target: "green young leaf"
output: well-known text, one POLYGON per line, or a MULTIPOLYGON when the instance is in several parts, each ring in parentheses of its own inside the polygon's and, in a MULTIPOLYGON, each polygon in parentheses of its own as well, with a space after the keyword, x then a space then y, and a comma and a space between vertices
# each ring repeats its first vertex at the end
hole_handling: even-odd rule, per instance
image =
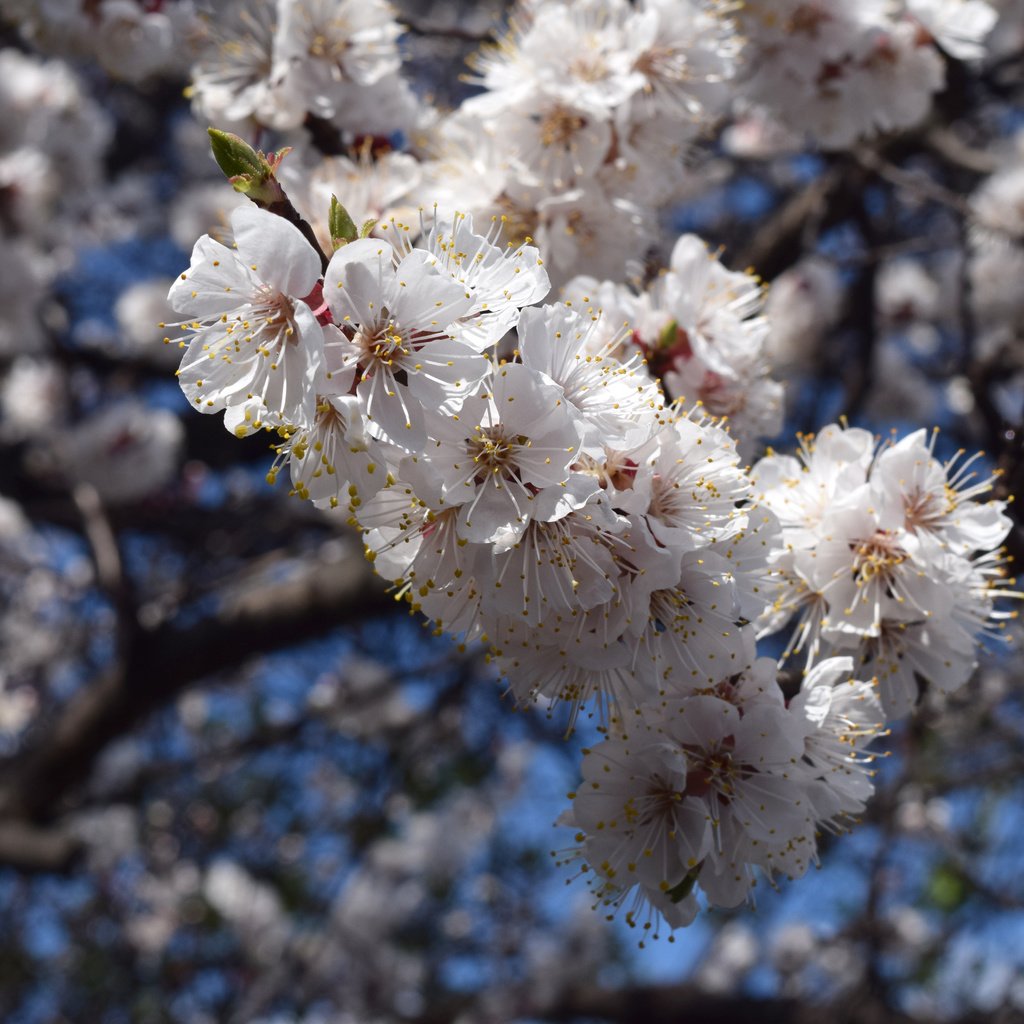
POLYGON ((698 878, 702 864, 698 864, 695 868, 691 869, 677 885, 667 890, 666 893, 672 903, 677 904, 687 897, 691 893, 698 878))
POLYGON ((329 229, 335 250, 360 236, 355 224, 348 212, 333 193, 332 195, 329 216, 329 229))
POLYGON ((364 238, 368 237, 378 223, 377 219, 371 218, 364 221, 359 232, 359 237, 364 238))

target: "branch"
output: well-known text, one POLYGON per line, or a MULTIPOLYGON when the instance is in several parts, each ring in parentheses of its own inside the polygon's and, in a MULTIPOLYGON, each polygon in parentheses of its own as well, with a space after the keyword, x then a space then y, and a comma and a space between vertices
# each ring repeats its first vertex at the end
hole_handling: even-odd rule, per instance
POLYGON ((14 820, 0 823, 0 862, 24 872, 55 872, 68 870, 83 848, 79 840, 60 829, 41 828, 26 822, 14 820))
MULTIPOLYGON (((862 990, 857 990, 826 1006, 809 1000, 782 997, 766 998, 703 991, 692 985, 653 985, 614 990, 591 987, 572 990, 552 1009, 535 1014, 538 1020, 560 1024, 582 1021, 603 1021, 624 1024, 641 1021, 645 1024, 678 1024, 683 1021, 710 1022, 717 1024, 820 1024, 824 1019, 833 1024, 906 1024, 912 1019, 898 1010, 880 1003, 862 990)), ((984 1024, 993 1020, 990 1015, 970 1013, 951 1019, 947 1024, 984 1024)), ((441 1019, 434 1015, 429 1024, 441 1019)))
POLYGON ((1001 166, 997 156, 986 150, 975 149, 966 144, 954 131, 945 126, 937 126, 928 133, 926 140, 930 148, 948 162, 962 169, 980 175, 987 175, 995 172, 1001 166))
POLYGON ((965 218, 971 217, 972 213, 969 202, 961 195, 949 189, 925 174, 915 171, 908 171, 887 159, 880 153, 865 147, 857 150, 854 155, 861 166, 897 188, 907 191, 921 199, 926 199, 948 208, 965 218))
POLYGON ((443 26, 439 25, 431 25, 414 21, 404 12, 401 16, 403 26, 411 35, 423 38, 437 38, 454 40, 476 45, 494 41, 495 36, 493 31, 476 32, 464 29, 456 25, 443 26))
MULTIPOLYGON (((869 394, 873 378, 874 363, 878 341, 875 294, 878 270, 877 262, 869 261, 862 266, 857 279, 851 290, 850 303, 852 325, 860 342, 856 360, 842 374, 845 392, 843 406, 844 414, 854 420, 858 416, 869 394)), ((871 216, 861 201, 854 213, 854 218, 860 229, 868 251, 876 244, 877 240, 871 216)))
POLYGON ((806 228, 814 219, 819 221, 819 230, 828 228, 847 218, 858 200, 862 175, 858 168, 836 163, 805 188, 801 189, 780 205, 755 234, 733 265, 751 267, 765 280, 771 281, 801 258, 808 247, 805 243, 806 228))
POLYGON ((89 544, 98 583, 111 602, 117 615, 117 656, 120 660, 130 646, 137 622, 135 600, 130 583, 124 574, 118 541, 99 495, 94 486, 87 483, 80 483, 73 489, 72 498, 81 515, 83 531, 89 544))
POLYGON ((250 659, 312 639, 340 625, 393 610, 395 605, 353 544, 339 551, 336 542, 322 546, 318 562, 293 578, 271 584, 261 581, 242 580, 233 596, 225 589, 216 611, 196 624, 187 611, 173 620, 146 628, 139 624, 122 670, 110 671, 74 696, 34 746, 12 760, 0 773, 0 812, 12 818, 41 819, 56 813, 58 803, 88 778, 98 754, 111 742, 192 685, 219 672, 233 670, 250 659))
POLYGON ((689 985, 653 985, 612 991, 594 987, 568 992, 558 1004, 543 1014, 542 1019, 554 1022, 567 1022, 585 1019, 621 1022, 642 1021, 646 1024, 676 1024, 679 1020, 713 1021, 717 1024, 792 1024, 809 1019, 794 999, 764 999, 707 993, 689 985))

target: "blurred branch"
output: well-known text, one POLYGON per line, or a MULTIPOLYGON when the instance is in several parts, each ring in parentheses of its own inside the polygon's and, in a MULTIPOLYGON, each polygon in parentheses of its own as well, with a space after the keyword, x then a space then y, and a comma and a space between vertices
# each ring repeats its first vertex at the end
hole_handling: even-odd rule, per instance
POLYGON ((417 21, 409 17, 408 13, 402 12, 401 17, 403 26, 411 35, 426 38, 437 38, 454 40, 477 45, 494 41, 495 35, 493 31, 478 32, 464 29, 457 25, 433 25, 417 21))
MULTIPOLYGON (((824 1007, 806 999, 786 998, 765 998, 703 991, 695 986, 684 985, 652 985, 610 991, 596 987, 571 991, 552 1009, 539 1015, 539 1019, 559 1024, 587 1020, 627 1023, 640 1020, 647 1024, 677 1024, 682 1020, 713 1021, 717 1024, 819 1024, 826 1017, 833 1024, 894 1024, 911 1020, 906 1015, 862 994, 854 994, 841 1004, 824 1007)), ((982 1018, 968 1015, 948 1024, 980 1024, 982 1018)))
POLYGON ((16 820, 0 822, 0 862, 26 872, 46 872, 63 871, 70 867, 81 849, 80 841, 58 828, 41 828, 26 822, 16 820))
POLYGON ((214 674, 240 666, 251 659, 316 637, 346 622, 356 621, 394 609, 394 603, 355 546, 333 544, 321 547, 321 559, 290 578, 275 582, 249 580, 232 595, 226 587, 215 611, 197 622, 187 609, 172 620, 147 628, 137 622, 123 669, 108 672, 76 694, 39 735, 36 742, 0 770, 0 813, 10 818, 44 819, 56 813, 61 800, 88 778, 97 756, 107 745, 191 685, 214 674))
POLYGON ((652 985, 611 991, 596 987, 581 988, 568 992, 558 1004, 544 1014, 542 1019, 558 1022, 567 1022, 583 1019, 629 1022, 642 1020, 646 1024, 676 1024, 679 1020, 714 1021, 718 1024, 787 1024, 810 1019, 806 1014, 807 1008, 790 999, 763 999, 703 992, 691 985, 652 985))
MULTIPOLYGON (((611 990, 595 987, 570 991, 553 1009, 537 1014, 538 1019, 559 1024, 587 1021, 605 1021, 623 1024, 639 1021, 649 1024, 675 1024, 687 1020, 700 1022, 713 1021, 717 1024, 820 1024, 825 1018, 832 1024, 893 1024, 911 1021, 909 1017, 898 1010, 866 997, 854 996, 826 1008, 811 1001, 785 998, 761 998, 703 991, 693 985, 657 985, 611 990)), ((990 1024, 993 1018, 980 1014, 967 1014, 947 1020, 947 1024, 990 1024)), ((429 1015, 418 1019, 417 1024, 441 1024, 441 1015, 429 1015)))
POLYGON ((994 154, 984 150, 975 149, 969 146, 952 130, 944 126, 938 126, 928 133, 927 142, 933 151, 947 161, 962 169, 981 175, 991 174, 998 169, 1000 161, 994 154))
MULTIPOLYGON (((213 768, 223 768, 259 752, 298 741, 311 724, 325 721, 344 733, 346 720, 380 711, 381 722, 394 688, 414 676, 435 677, 453 666, 453 655, 447 654, 412 669, 390 672, 371 689, 353 692, 349 687, 340 687, 337 700, 327 708, 308 708, 306 714, 292 721, 281 723, 267 723, 230 742, 210 746, 197 752, 188 762, 190 770, 204 773, 213 768)), ((148 761, 120 786, 88 795, 79 806, 118 804, 138 801, 153 784, 181 774, 185 765, 180 757, 148 761)), ((479 662, 479 652, 474 651, 455 658, 461 670, 454 680, 440 691, 430 717, 436 719, 440 710, 457 704, 465 695, 465 691, 479 676, 468 670, 479 662)), ((407 762, 416 731, 422 724, 424 715, 417 715, 413 722, 395 726, 384 724, 374 730, 374 736, 403 751, 407 762)))
POLYGON ((869 148, 863 147, 855 151, 855 158, 862 167, 900 189, 904 189, 921 199, 927 199, 951 209, 965 218, 971 217, 970 204, 959 194, 947 188, 928 176, 919 172, 906 170, 887 159, 883 154, 869 148))
POLYGON ((116 617, 116 664, 113 671, 120 672, 133 642, 137 619, 136 598, 130 581, 124 573, 118 541, 96 488, 89 483, 80 483, 73 489, 72 498, 82 517, 82 528, 88 542, 95 567, 97 581, 113 606, 116 617))
MULTIPOLYGON (((832 1024, 902 1024, 913 1020, 898 1010, 864 998, 851 997, 839 1004, 826 1007, 811 1001, 792 998, 763 998, 706 991, 690 984, 668 985, 653 984, 612 990, 596 986, 577 987, 564 994, 557 1004, 547 1009, 534 1008, 524 1013, 524 1017, 554 1024, 568 1024, 599 1021, 615 1024, 679 1024, 683 1021, 720 1024, 819 1024, 826 1019, 832 1024)), ((477 1009, 468 1000, 452 998, 438 1003, 411 1020, 411 1024, 448 1024, 457 1019, 472 1020, 481 1024, 498 1024, 497 1019, 477 1016, 459 1017, 460 1013, 477 1009)), ((947 1019, 945 1024, 993 1024, 994 1020, 1010 1019, 978 1013, 968 1013, 961 1016, 947 1019)))
MULTIPOLYGON (((845 392, 843 412, 853 420, 858 416, 869 394, 872 382, 876 350, 878 346, 878 331, 875 296, 878 268, 877 262, 869 261, 862 266, 851 292, 849 306, 855 335, 860 344, 855 359, 842 375, 845 392)), ((866 248, 870 251, 880 242, 871 217, 862 200, 854 211, 854 218, 862 234, 866 248)))
POLYGON ((95 487, 83 482, 75 487, 72 497, 81 515, 84 532, 89 543, 99 583, 111 595, 121 594, 124 584, 120 555, 116 539, 95 487))
POLYGON ((807 186, 795 192, 781 204, 756 232, 749 244, 733 262, 736 267, 751 267, 764 279, 770 281, 799 260, 807 250, 806 227, 813 220, 817 219, 819 231, 837 224, 849 215, 854 204, 859 198, 861 172, 856 167, 841 161, 834 164, 807 186))

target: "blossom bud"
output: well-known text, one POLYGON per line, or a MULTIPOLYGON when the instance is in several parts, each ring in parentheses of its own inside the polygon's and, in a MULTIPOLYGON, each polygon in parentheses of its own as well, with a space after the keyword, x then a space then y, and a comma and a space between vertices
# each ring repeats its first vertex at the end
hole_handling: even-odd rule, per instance
POLYGON ((237 135, 210 127, 208 131, 214 158, 234 189, 262 207, 269 207, 287 198, 275 177, 277 168, 290 149, 285 149, 268 155, 256 150, 237 135))

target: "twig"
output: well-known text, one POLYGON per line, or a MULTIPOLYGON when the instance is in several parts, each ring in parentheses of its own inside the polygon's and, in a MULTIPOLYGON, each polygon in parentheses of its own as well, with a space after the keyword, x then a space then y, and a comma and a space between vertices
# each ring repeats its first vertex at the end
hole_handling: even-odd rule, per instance
POLYGON ((73 500, 81 515, 83 529, 89 544, 99 583, 111 596, 120 595, 124 588, 124 580, 120 555, 116 538, 95 487, 87 483, 79 483, 72 492, 73 500))
POLYGON ((431 25, 415 21, 403 13, 401 17, 402 23, 410 35, 426 38, 439 38, 455 40, 477 45, 493 41, 495 36, 493 31, 475 32, 464 29, 454 25, 447 26, 431 25))
POLYGON ((53 812, 58 802, 89 777, 94 761, 108 744, 193 684, 252 658, 315 638, 345 622, 393 611, 395 604, 353 545, 342 557, 326 559, 298 576, 272 585, 253 586, 233 597, 224 597, 214 613, 195 624, 187 610, 176 618, 148 629, 139 626, 125 664, 95 680, 72 698, 37 743, 18 755, 0 771, 0 814, 32 821, 53 812))
POLYGON ((905 170, 890 161, 874 150, 862 147, 856 150, 854 155, 860 165, 874 174, 896 186, 951 209, 964 217, 972 217, 971 206, 963 197, 924 175, 905 170))
POLYGON ((850 212, 851 200, 857 193, 856 184, 848 182, 848 169, 842 164, 836 164, 825 171, 807 187, 796 192, 774 212, 760 228, 735 262, 736 266, 751 267, 763 278, 770 281, 798 261, 805 251, 805 226, 812 217, 820 217, 820 226, 826 228, 844 219, 850 212))
POLYGON ((999 168, 999 160, 991 152, 972 148, 962 141, 953 131, 946 127, 935 127, 927 134, 926 141, 929 147, 946 161, 962 169, 981 175, 989 175, 999 168))
POLYGON ((58 828, 43 828, 21 820, 0 822, 0 862, 26 872, 60 872, 69 868, 82 850, 82 843, 73 836, 58 828))

